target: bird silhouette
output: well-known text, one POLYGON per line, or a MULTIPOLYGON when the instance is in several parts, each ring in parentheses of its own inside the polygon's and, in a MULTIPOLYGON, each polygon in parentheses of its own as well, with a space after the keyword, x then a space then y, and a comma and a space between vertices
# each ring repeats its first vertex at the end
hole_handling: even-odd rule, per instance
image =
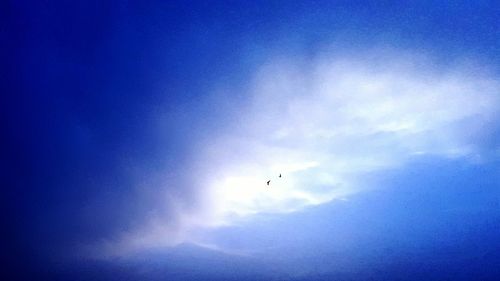
POLYGON ((270 180, 268 180, 267 183, 268 187, 270 183, 270 180))
POLYGON ((282 177, 280 172, 279 177, 280 179, 282 177))

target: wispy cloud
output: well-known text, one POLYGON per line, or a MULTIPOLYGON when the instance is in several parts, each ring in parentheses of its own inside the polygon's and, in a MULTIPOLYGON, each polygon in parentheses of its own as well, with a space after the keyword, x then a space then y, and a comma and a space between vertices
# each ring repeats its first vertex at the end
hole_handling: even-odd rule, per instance
POLYGON ((249 214, 261 212, 275 212, 295 210, 307 205, 324 203, 364 188, 353 184, 353 179, 366 173, 403 165, 409 159, 416 155, 431 154, 446 157, 479 157, 476 143, 470 138, 470 134, 487 134, 488 126, 496 122, 499 97, 499 85, 496 80, 471 72, 467 69, 441 69, 429 63, 424 65, 407 57, 402 61, 388 57, 383 60, 372 61, 341 57, 323 58, 303 65, 297 65, 290 61, 271 62, 260 70, 250 91, 252 102, 241 114, 240 128, 220 137, 207 148, 207 160, 221 157, 227 160, 227 164, 217 168, 222 170, 211 187, 215 193, 214 205, 219 219, 234 214, 249 214), (269 189, 264 184, 268 177, 272 181, 269 189), (284 177, 280 179, 275 177, 282 172, 284 177))
MULTIPOLYGON (((262 213, 278 213, 298 211, 305 207, 335 200, 346 200, 350 195, 368 188, 357 180, 365 174, 403 166, 412 158, 424 155, 452 158, 481 159, 479 140, 486 138, 489 131, 498 125, 498 111, 500 103, 500 85, 498 79, 481 68, 469 66, 442 67, 420 56, 393 54, 385 52, 361 57, 326 55, 309 61, 289 59, 269 60, 255 75, 245 95, 248 102, 228 113, 237 118, 236 125, 203 141, 203 151, 198 153, 195 166, 200 167, 196 187, 202 198, 199 207, 180 212, 175 225, 164 224, 160 216, 150 219, 141 230, 124 235, 119 243, 110 243, 109 253, 123 253, 133 249, 175 244, 190 239, 189 231, 201 227, 214 227, 236 223, 239 219, 262 213)), ((174 198, 164 204, 171 204, 174 198)))

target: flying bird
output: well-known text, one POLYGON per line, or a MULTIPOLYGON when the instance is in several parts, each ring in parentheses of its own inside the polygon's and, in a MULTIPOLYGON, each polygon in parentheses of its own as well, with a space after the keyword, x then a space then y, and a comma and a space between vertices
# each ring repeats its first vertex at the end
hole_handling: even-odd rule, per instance
POLYGON ((267 183, 268 187, 270 183, 270 180, 268 180, 267 183))
POLYGON ((280 172, 279 177, 280 179, 282 177, 280 172))

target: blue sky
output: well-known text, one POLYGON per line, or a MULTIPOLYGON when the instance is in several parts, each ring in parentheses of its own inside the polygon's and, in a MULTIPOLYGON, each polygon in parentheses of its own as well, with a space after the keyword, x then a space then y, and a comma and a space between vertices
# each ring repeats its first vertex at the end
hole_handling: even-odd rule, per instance
POLYGON ((498 21, 500 6, 493 1, 420 1, 401 3, 394 1, 222 1, 204 2, 124 1, 50 2, 13 1, 2 4, 2 117, 5 121, 2 172, 6 180, 1 201, 7 250, 1 257, 10 278, 24 280, 364 280, 496 280, 500 272, 500 188, 499 184, 500 36, 498 21))

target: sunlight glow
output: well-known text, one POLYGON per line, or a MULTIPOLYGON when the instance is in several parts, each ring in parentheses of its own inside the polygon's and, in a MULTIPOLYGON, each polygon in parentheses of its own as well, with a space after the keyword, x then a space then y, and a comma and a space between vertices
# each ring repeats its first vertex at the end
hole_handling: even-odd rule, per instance
POLYGON ((474 144, 464 132, 466 127, 480 134, 484 133, 485 125, 497 114, 498 94, 498 82, 492 79, 469 77, 466 71, 440 72, 429 65, 424 69, 413 61, 399 61, 391 58, 383 63, 333 57, 319 60, 311 65, 311 69, 303 69, 291 62, 280 61, 266 65, 257 74, 249 94, 252 98, 251 106, 239 114, 240 124, 238 129, 219 136, 206 148, 207 153, 204 160, 208 162, 222 158, 226 164, 216 167, 218 178, 209 185, 212 195, 211 210, 214 214, 214 220, 229 225, 239 218, 261 213, 279 213, 296 211, 308 206, 321 204, 335 199, 344 200, 351 194, 374 187, 362 180, 364 174, 402 166, 412 158, 427 155, 434 155, 451 158, 464 157, 474 154, 474 144), (242 152, 236 157, 232 152, 242 152), (266 180, 271 180, 270 185, 266 185, 266 180), (281 172, 284 178, 277 178, 281 172))
POLYGON ((305 67, 290 61, 270 61, 257 72, 246 93, 246 104, 226 114, 238 124, 201 139, 195 158, 196 174, 195 185, 199 199, 191 208, 182 207, 183 200, 170 196, 165 206, 180 204, 179 214, 173 222, 154 216, 140 232, 127 233, 118 250, 147 245, 166 245, 194 239, 190 233, 193 229, 236 224, 242 220, 257 215, 288 213, 335 200, 348 201, 353 194, 375 188, 366 176, 401 167, 413 159, 426 156, 469 159, 480 162, 481 157, 478 140, 489 133, 489 127, 498 116, 500 83, 486 74, 471 76, 466 67, 448 70, 440 69, 429 62, 425 68, 420 60, 417 64, 406 56, 402 60, 396 55, 375 61, 333 56, 314 59, 305 67))

